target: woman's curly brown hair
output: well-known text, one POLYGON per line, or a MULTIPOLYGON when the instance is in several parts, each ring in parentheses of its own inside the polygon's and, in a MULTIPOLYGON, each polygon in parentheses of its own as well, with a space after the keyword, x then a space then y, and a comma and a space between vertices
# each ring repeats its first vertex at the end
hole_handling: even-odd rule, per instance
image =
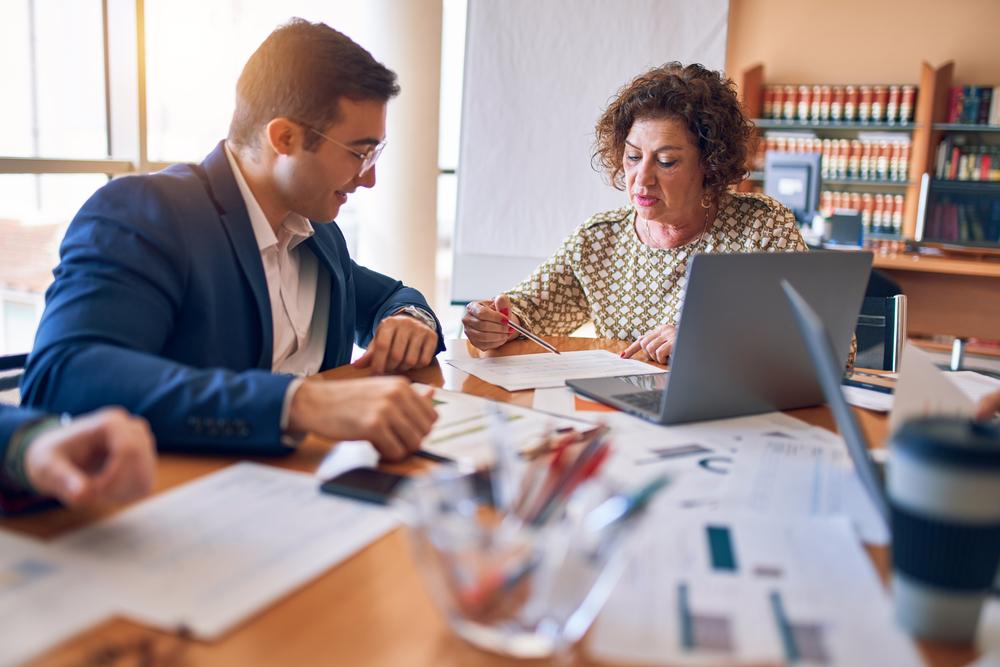
POLYGON ((737 98, 735 84, 718 72, 712 71, 699 64, 683 66, 678 62, 671 62, 640 75, 621 89, 598 120, 592 161, 595 168, 605 172, 611 185, 620 190, 624 189, 623 155, 626 137, 636 119, 674 118, 687 127, 697 146, 705 176, 704 186, 706 193, 715 199, 729 186, 737 183, 745 177, 751 144, 755 137, 754 127, 744 114, 737 98))

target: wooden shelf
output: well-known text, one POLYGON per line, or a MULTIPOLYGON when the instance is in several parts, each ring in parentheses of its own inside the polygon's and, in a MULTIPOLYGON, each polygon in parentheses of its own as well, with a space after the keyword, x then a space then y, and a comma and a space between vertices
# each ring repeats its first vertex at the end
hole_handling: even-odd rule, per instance
POLYGON ((1000 278, 1000 261, 995 261, 979 259, 957 259, 949 257, 926 255, 915 253, 903 253, 892 255, 883 255, 875 254, 873 262, 873 268, 907 271, 996 278, 1000 278))
POLYGON ((939 192, 961 194, 994 194, 1000 197, 1000 181, 971 181, 936 179, 931 179, 929 186, 932 190, 939 192))
POLYGON ((887 187, 906 188, 912 184, 907 181, 883 180, 868 179, 848 178, 844 179, 838 178, 827 178, 822 180, 823 185, 865 186, 880 187, 887 187))
POLYGON ((1000 125, 992 125, 952 123, 933 123, 933 129, 937 131, 948 132, 990 133, 996 133, 1000 132, 1000 125))
MULTIPOLYGON (((879 180, 849 178, 845 179, 833 178, 821 178, 821 185, 825 190, 827 185, 848 186, 860 186, 881 188, 881 187, 904 188, 908 187, 912 184, 907 181, 879 180)), ((765 172, 755 170, 748 173, 747 180, 755 182, 760 182, 764 180, 765 172)))
POLYGON ((862 123, 858 122, 830 121, 812 121, 768 119, 751 119, 758 128, 763 129, 809 130, 813 129, 828 131, 887 131, 910 132, 918 128, 917 124, 862 123))

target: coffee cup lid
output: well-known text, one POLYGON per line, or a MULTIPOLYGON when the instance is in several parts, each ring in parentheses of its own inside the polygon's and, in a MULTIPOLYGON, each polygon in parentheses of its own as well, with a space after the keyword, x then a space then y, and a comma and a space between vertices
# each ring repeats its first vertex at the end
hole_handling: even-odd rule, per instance
POLYGON ((894 434, 892 440, 894 446, 920 457, 946 464, 981 469, 1000 469, 1000 424, 975 421, 968 418, 933 416, 907 420, 894 434))

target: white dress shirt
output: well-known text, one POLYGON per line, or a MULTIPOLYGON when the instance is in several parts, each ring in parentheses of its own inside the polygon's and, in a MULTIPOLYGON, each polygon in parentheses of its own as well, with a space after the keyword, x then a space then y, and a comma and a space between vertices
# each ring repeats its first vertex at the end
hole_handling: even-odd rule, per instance
MULTIPOLYGON (((273 328, 272 371, 303 376, 317 373, 321 367, 325 352, 330 312, 330 276, 311 251, 301 245, 315 233, 312 223, 301 215, 290 212, 275 232, 249 187, 232 152, 224 145, 225 152, 246 208, 261 255, 270 302, 273 328)), ((280 426, 283 432, 287 432, 290 408, 293 396, 304 380, 300 377, 290 383, 283 402, 280 426)), ((434 317, 424 309, 416 308, 422 315, 415 317, 434 329, 434 317)), ((289 438, 285 444, 296 444, 289 438)))
POLYGON ((315 233, 311 222, 299 214, 290 212, 275 232, 249 187, 230 149, 226 146, 225 151, 241 194, 243 198, 262 259, 271 308, 273 332, 272 371, 303 376, 316 373, 320 370, 325 352, 330 302, 330 277, 312 252, 301 244, 315 233))

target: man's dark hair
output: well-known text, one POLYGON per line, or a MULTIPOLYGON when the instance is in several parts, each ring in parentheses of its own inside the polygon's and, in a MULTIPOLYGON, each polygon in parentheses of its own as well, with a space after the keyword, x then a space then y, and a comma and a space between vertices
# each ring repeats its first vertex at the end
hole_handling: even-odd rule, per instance
MULTIPOLYGON (((357 101, 371 100, 385 102, 399 93, 396 74, 374 59, 370 53, 343 34, 322 23, 311 23, 299 18, 294 18, 273 31, 251 56, 244 67, 237 84, 236 104, 229 132, 229 141, 241 146, 252 146, 256 144, 259 129, 276 117, 285 117, 321 131, 338 120, 340 98, 346 98, 357 101)), ((306 133, 305 148, 311 150, 321 139, 316 133, 306 133)))

